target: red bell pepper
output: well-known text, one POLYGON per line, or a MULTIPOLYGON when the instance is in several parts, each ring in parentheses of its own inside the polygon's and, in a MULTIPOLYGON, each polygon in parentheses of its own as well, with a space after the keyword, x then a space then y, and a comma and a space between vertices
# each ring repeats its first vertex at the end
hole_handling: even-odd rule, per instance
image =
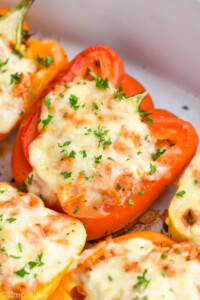
MULTIPOLYGON (((153 124, 147 122, 148 115, 143 118, 151 133, 157 140, 157 148, 168 145, 168 149, 161 155, 157 159, 160 165, 167 167, 165 172, 156 180, 142 180, 136 184, 131 195, 134 205, 128 205, 128 198, 123 205, 117 205, 110 207, 104 207, 102 212, 98 210, 90 209, 79 203, 79 211, 74 214, 77 203, 76 198, 74 201, 70 201, 70 205, 63 205, 61 202, 62 209, 67 213, 75 216, 82 221, 85 226, 89 240, 98 238, 120 229, 128 223, 137 219, 141 214, 145 212, 164 190, 169 185, 179 176, 182 171, 192 158, 196 150, 198 142, 198 136, 193 126, 189 123, 178 118, 171 113, 160 109, 154 109, 153 103, 151 97, 145 97, 140 106, 140 111, 148 111, 153 124)), ((93 46, 80 53, 68 66, 63 74, 56 80, 56 85, 63 85, 72 81, 76 78, 84 79, 86 75, 91 71, 96 73, 98 77, 107 78, 116 88, 121 82, 121 87, 124 93, 130 96, 141 92, 145 90, 143 86, 130 76, 124 73, 123 63, 116 53, 108 47, 100 46, 93 46)), ((32 167, 29 162, 29 157, 28 150, 30 143, 38 136, 38 121, 40 116, 41 106, 41 101, 32 113, 22 122, 15 142, 12 159, 12 168, 15 180, 19 187, 27 178, 28 173, 32 171, 32 167)), ((52 86, 45 92, 45 98, 52 87, 52 86)))

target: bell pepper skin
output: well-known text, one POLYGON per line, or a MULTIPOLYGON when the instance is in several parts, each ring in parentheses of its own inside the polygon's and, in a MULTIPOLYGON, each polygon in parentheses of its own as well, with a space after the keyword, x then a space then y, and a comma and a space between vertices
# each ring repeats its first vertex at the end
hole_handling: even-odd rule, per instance
MULTIPOLYGON (((73 271, 77 269, 72 268, 63 278, 58 288, 57 289, 50 298, 50 300, 58 300, 62 299, 67 300, 72 300, 74 299, 79 300, 83 299, 81 295, 75 292, 76 284, 75 280, 73 278, 73 271)), ((146 239, 151 241, 152 242, 157 246, 166 247, 166 245, 173 245, 174 243, 171 239, 164 235, 157 232, 145 231, 141 232, 138 232, 127 234, 116 238, 112 241, 119 241, 131 239, 136 238, 146 239)), ((88 254, 83 259, 82 263, 83 265, 88 262, 94 262, 98 260, 103 254, 103 248, 106 244, 106 240, 98 244, 90 249, 88 254)))
MULTIPOLYGON (((8 132, 4 133, 0 133, 0 142, 6 138, 12 134, 19 125, 19 124, 28 111, 29 111, 33 108, 48 84, 58 75, 58 73, 67 67, 68 61, 66 54, 63 48, 56 42, 52 40, 38 40, 28 39, 26 42, 25 58, 29 58, 34 60, 37 67, 37 70, 33 77, 31 81, 30 87, 23 93, 23 111, 24 113, 8 132), (52 63, 47 67, 42 66, 38 63, 37 58, 39 57, 41 58, 50 57, 53 59, 52 63)), ((3 8, 0 8, 0 15, 6 15, 9 11, 3 8)), ((23 29, 27 31, 28 27, 24 21, 23 25, 23 29)))
MULTIPOLYGON (((82 221, 86 228, 88 240, 96 239, 120 229, 128 223, 137 219, 140 215, 146 211, 165 189, 169 185, 177 178, 192 158, 196 150, 198 142, 198 136, 193 126, 189 123, 178 118, 173 114, 161 109, 154 109, 153 101, 149 95, 142 102, 140 109, 148 111, 153 122, 153 125, 146 122, 147 117, 143 117, 143 122, 147 125, 151 133, 155 137, 159 144, 165 144, 167 140, 168 145, 173 145, 156 160, 168 170, 158 179, 150 182, 143 180, 137 190, 146 192, 141 195, 137 193, 130 195, 135 204, 131 206, 126 203, 122 205, 106 209, 106 214, 100 214, 98 210, 93 213, 80 209, 75 216, 82 221)), ((73 81, 74 78, 83 79, 86 73, 93 71, 99 76, 108 79, 116 87, 121 83, 123 92, 129 96, 144 91, 144 87, 133 78, 124 72, 123 64, 121 60, 113 50, 104 46, 94 46, 85 50, 76 57, 68 66, 65 71, 57 79, 56 84, 63 85, 68 82, 73 81)), ((41 105, 39 102, 34 111, 25 119, 21 125, 15 142, 12 159, 12 168, 15 180, 18 186, 21 186, 22 182, 26 180, 27 174, 33 170, 29 162, 28 149, 31 142, 37 137, 38 133, 37 126, 40 114, 41 105)), ((73 216, 74 209, 77 204, 74 203, 71 207, 62 207, 64 211, 73 216)), ((51 88, 46 90, 47 95, 51 88)))

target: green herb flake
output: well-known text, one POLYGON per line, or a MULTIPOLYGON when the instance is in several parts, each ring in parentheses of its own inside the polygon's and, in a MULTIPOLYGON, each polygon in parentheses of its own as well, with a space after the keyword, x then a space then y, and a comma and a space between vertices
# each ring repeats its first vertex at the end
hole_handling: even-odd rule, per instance
POLYGON ((43 58, 38 55, 37 54, 37 58, 36 58, 38 63, 44 67, 47 68, 54 62, 53 58, 49 56, 43 58))
POLYGON ((86 150, 82 150, 78 152, 83 155, 83 158, 86 158, 87 156, 86 150))
POLYGON ((152 157, 154 161, 158 159, 166 150, 164 149, 158 148, 160 149, 157 149, 155 154, 152 154, 152 157))
POLYGON ((176 192, 176 196, 180 197, 184 197, 183 196, 186 192, 183 190, 181 191, 177 193, 176 192))
POLYGON ((146 289, 150 281, 151 280, 147 280, 146 277, 145 277, 148 270, 146 268, 143 273, 141 274, 143 275, 137 276, 137 278, 138 282, 134 285, 134 288, 139 292, 141 292, 141 288, 142 286, 144 290, 146 289))
POLYGON ((4 66, 8 63, 9 59, 9 58, 5 60, 5 62, 0 61, 0 67, 1 69, 3 65, 4 66))
POLYGON ((49 97, 48 97, 44 99, 45 104, 48 109, 50 109, 51 105, 51 100, 53 100, 49 97))
POLYGON ((24 269, 26 268, 23 268, 15 272, 14 273, 23 278, 24 278, 24 276, 29 274, 31 274, 24 269))
POLYGON ((141 153, 141 151, 139 151, 138 150, 137 155, 140 155, 141 153))
POLYGON ((2 195, 5 191, 6 190, 0 190, 0 192, 2 195))
POLYGON ((94 155, 95 161, 96 164, 100 164, 100 160, 102 159, 102 155, 101 155, 97 157, 95 156, 94 155))
POLYGON ((22 53, 15 49, 14 50, 13 48, 12 53, 20 58, 23 58, 24 56, 22 53))
POLYGON ((24 115, 24 111, 23 110, 17 115, 22 116, 24 115))
POLYGON ((20 252, 23 252, 23 248, 21 243, 18 243, 18 247, 20 252))
POLYGON ((18 190, 18 192, 24 192, 24 190, 26 187, 26 185, 24 181, 23 181, 21 186, 18 190))
POLYGON ((151 124, 153 124, 153 120, 149 118, 146 118, 146 123, 151 124))
POLYGON ((93 107, 97 110, 99 109, 99 108, 96 102, 92 102, 93 107))
POLYGON ((113 281, 113 278, 109 275, 108 274, 108 279, 109 281, 113 281))
POLYGON ((95 79, 96 83, 96 87, 100 87, 105 89, 109 88, 109 85, 107 77, 106 79, 104 79, 102 78, 97 76, 94 72, 89 72, 90 75, 95 79))
POLYGON ((59 173, 66 179, 71 177, 71 172, 67 173, 69 172, 64 171, 64 172, 59 173))
POLYGON ((148 138, 149 136, 150 135, 146 135, 144 139, 146 142, 148 138))
POLYGON ((62 153, 63 153, 65 157, 69 154, 68 153, 67 150, 63 149, 63 150, 59 152, 62 153))
POLYGON ((166 259, 167 258, 167 254, 166 253, 162 253, 160 256, 161 259, 166 259))
POLYGON ((19 73, 17 71, 15 74, 11 74, 11 76, 10 85, 14 83, 15 84, 17 84, 21 82, 21 78, 19 73))
POLYGON ((23 257, 12 255, 9 256, 14 259, 19 259, 23 257))
POLYGON ((34 175, 33 174, 30 176, 28 176, 28 184, 31 185, 32 183, 33 177, 34 175))
POLYGON ((138 195, 142 196, 145 192, 146 191, 140 191, 139 190, 138 195))
POLYGON ((73 213, 76 214, 79 210, 79 206, 76 206, 73 213))
POLYGON ((156 165, 152 165, 150 162, 150 170, 149 175, 151 175, 155 173, 157 168, 157 166, 156 165))
POLYGON ((8 221, 6 222, 12 223, 18 219, 12 217, 5 220, 8 221))
POLYGON ((59 96, 60 98, 64 98, 64 94, 62 93, 60 93, 59 96))
POLYGON ((76 155, 76 151, 72 150, 70 153, 69 157, 75 159, 76 155))
POLYGON ((114 96, 115 94, 114 98, 116 98, 120 101, 122 101, 125 95, 124 93, 118 93, 114 91, 114 96))
POLYGON ((68 89, 71 88, 71 85, 68 83, 67 82, 64 86, 68 89))
POLYGON ((107 157, 107 161, 108 160, 116 161, 112 158, 110 157, 107 157))
POLYGON ((42 119, 43 129, 45 129, 45 127, 49 124, 53 117, 53 116, 48 114, 48 118, 43 120, 42 119))
POLYGON ((99 210, 100 208, 101 207, 94 206, 93 209, 95 210, 99 210))
POLYGON ((62 147, 67 146, 72 143, 70 142, 72 141, 67 141, 63 143, 63 144, 62 146, 59 142, 58 144, 58 147, 62 147))
POLYGON ((37 266, 37 262, 30 261, 31 262, 28 262, 30 270, 31 269, 32 269, 37 266))
POLYGON ((76 112, 80 106, 81 105, 77 105, 78 101, 79 98, 75 95, 73 94, 71 94, 69 98, 70 103, 71 107, 73 107, 76 112))
POLYGON ((128 200, 128 205, 133 206, 134 204, 133 200, 131 199, 128 200))
POLYGON ((189 107, 187 106, 182 106, 182 109, 187 110, 189 110, 189 107))

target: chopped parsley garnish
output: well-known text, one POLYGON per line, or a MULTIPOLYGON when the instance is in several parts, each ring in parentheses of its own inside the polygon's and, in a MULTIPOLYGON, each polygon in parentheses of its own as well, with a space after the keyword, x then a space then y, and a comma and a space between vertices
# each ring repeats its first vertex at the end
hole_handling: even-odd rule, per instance
POLYGON ((128 205, 133 206, 134 204, 133 200, 131 199, 128 200, 128 205))
POLYGON ((29 267, 31 269, 37 266, 37 262, 30 261, 29 263, 28 261, 29 267))
POLYGON ((70 87, 71 89, 71 85, 68 83, 67 82, 64 86, 69 89, 70 87))
POLYGON ((92 102, 93 107, 94 107, 97 111, 99 107, 98 106, 96 102, 92 102))
POLYGON ((5 60, 5 62, 0 61, 0 68, 8 63, 9 59, 9 58, 5 60))
POLYGON ((18 243, 18 247, 20 252, 22 252, 23 251, 22 244, 20 243, 18 243))
POLYGON ((138 150, 137 155, 140 155, 141 153, 141 151, 139 151, 138 150))
POLYGON ((59 152, 64 154, 64 156, 65 156, 69 155, 68 154, 67 150, 63 149, 63 150, 59 152))
POLYGON ((22 258, 23 257, 12 255, 10 255, 11 258, 18 259, 22 258))
POLYGON ((197 184, 198 182, 199 181, 195 179, 194 182, 194 184, 197 184))
POLYGON ((158 159, 166 150, 164 149, 158 148, 160 149, 157 149, 155 154, 152 154, 152 157, 154 161, 158 159))
POLYGON ((52 64, 54 60, 53 61, 52 57, 48 56, 43 58, 38 55, 37 54, 37 58, 36 58, 38 63, 44 67, 47 68, 52 64))
POLYGON ((146 135, 144 139, 147 140, 149 136, 150 135, 146 135))
POLYGON ((86 150, 82 150, 78 152, 81 153, 83 156, 83 158, 87 157, 87 155, 86 150))
POLYGON ((109 275, 108 274, 108 279, 109 281, 113 281, 113 278, 109 275))
POLYGON ((15 272, 14 273, 23 278, 24 276, 29 274, 31 274, 24 269, 26 268, 23 268, 15 272))
POLYGON ((110 157, 107 157, 107 161, 108 160, 116 161, 112 158, 110 157))
POLYGON ((69 157, 75 159, 76 153, 76 151, 72 150, 70 153, 69 157))
POLYGON ((66 179, 71 177, 71 172, 67 173, 69 172, 64 171, 64 172, 59 173, 66 179))
POLYGON ((14 83, 15 84, 17 84, 21 82, 21 78, 19 73, 17 71, 15 74, 11 74, 11 78, 10 85, 14 83))
POLYGON ((139 191, 138 194, 139 195, 141 196, 142 195, 146 192, 144 191, 139 191))
POLYGON ((2 194, 6 191, 4 190, 0 190, 0 194, 1 192, 2 194))
POLYGON ((75 95, 73 94, 71 94, 69 98, 70 103, 71 107, 73 107, 75 111, 79 109, 78 108, 81 106, 76 104, 79 102, 78 101, 79 98, 75 95))
POLYGON ((162 258, 160 259, 166 259, 167 258, 167 254, 163 253, 162 253, 160 257, 162 258))
POLYGON ((90 75, 95 79, 96 83, 96 87, 100 87, 105 89, 109 88, 109 85, 107 77, 106 79, 104 79, 102 78, 97 76, 94 72, 89 72, 90 75))
POLYGON ((63 144, 62 146, 59 142, 58 144, 58 147, 62 147, 67 146, 72 143, 70 142, 72 141, 67 141, 63 143, 63 144))
POLYGON ((24 115, 24 111, 23 110, 17 115, 22 116, 24 115))
POLYGON ((149 118, 147 118, 146 121, 146 123, 151 124, 153 124, 153 120, 149 118))
POLYGON ((18 190, 18 192, 24 192, 24 190, 26 187, 26 185, 24 181, 23 181, 21 186, 18 190))
POLYGON ((28 176, 28 184, 31 185, 32 183, 33 177, 34 175, 33 174, 30 176, 28 176))
POLYGON ((100 207, 94 206, 93 209, 98 210, 100 209, 100 207))
POLYGON ((114 98, 117 98, 120 102, 125 96, 125 94, 123 93, 118 93, 114 91, 114 96, 115 94, 114 98))
POLYGON ((43 266, 44 264, 44 262, 42 262, 43 253, 39 254, 38 255, 38 266, 43 266))
POLYGON ((53 100, 49 97, 48 97, 44 99, 45 104, 48 109, 50 109, 51 105, 51 100, 53 100))
POLYGON ((93 129, 89 128, 90 129, 84 128, 88 130, 87 131, 84 135, 88 135, 93 131, 91 130, 93 129))
POLYGON ((150 170, 149 175, 151 175, 155 173, 157 168, 157 166, 156 165, 152 165, 150 162, 150 170))
POLYGON ((184 197, 183 196, 186 192, 183 190, 181 191, 177 193, 176 192, 176 196, 180 197, 184 197))
POLYGON ((7 222, 12 223, 18 219, 14 218, 11 217, 11 218, 6 219, 6 221, 9 221, 7 222))
POLYGON ((95 156, 94 155, 95 161, 96 164, 100 164, 100 159, 102 159, 102 155, 101 155, 97 157, 95 156))
POLYGON ((64 94, 62 93, 60 93, 59 96, 60 98, 64 98, 64 94))
POLYGON ((99 145, 98 145, 100 148, 100 143, 104 142, 103 143, 103 149, 105 150, 107 145, 113 144, 112 143, 110 138, 107 140, 106 141, 105 135, 107 135, 107 133, 111 130, 104 130, 104 129, 103 125, 102 128, 99 123, 98 128, 97 130, 94 130, 94 134, 101 139, 99 139, 99 145))
POLYGON ((79 206, 76 206, 73 213, 76 214, 79 210, 79 206))
POLYGON ((43 120, 42 119, 43 129, 49 124, 53 117, 53 116, 48 114, 48 118, 43 120))
POLYGON ((187 110, 189 110, 189 107, 187 106, 182 106, 182 109, 187 110))
POLYGON ((142 286, 144 290, 145 289, 146 289, 150 281, 151 280, 147 280, 146 277, 145 277, 148 270, 146 269, 145 269, 141 276, 137 276, 137 278, 138 282, 134 285, 134 287, 138 292, 142 291, 140 290, 142 286))
POLYGON ((20 58, 23 58, 24 56, 22 53, 15 49, 13 49, 12 52, 14 54, 20 58))

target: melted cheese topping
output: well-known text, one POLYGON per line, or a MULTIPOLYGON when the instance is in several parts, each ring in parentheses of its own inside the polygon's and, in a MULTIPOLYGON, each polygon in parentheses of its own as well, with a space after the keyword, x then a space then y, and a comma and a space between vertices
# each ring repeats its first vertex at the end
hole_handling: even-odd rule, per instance
POLYGON ((29 157, 33 170, 34 177, 32 185, 28 185, 28 190, 37 194, 41 194, 49 205, 53 205, 57 198, 65 205, 71 197, 80 198, 87 206, 96 205, 99 209, 102 204, 114 205, 118 203, 122 204, 131 193, 132 188, 135 188, 134 184, 142 179, 149 180, 156 180, 165 169, 152 160, 152 153, 156 153, 155 142, 146 124, 142 123, 137 108, 137 97, 125 98, 120 101, 115 95, 113 88, 105 89, 96 87, 95 81, 87 81, 83 82, 73 82, 68 90, 62 86, 57 86, 54 91, 50 92, 42 105, 41 120, 38 126, 39 135, 29 147, 29 157), (116 191, 116 185, 128 190, 119 197, 116 191), (150 175, 150 163, 157 166, 156 172, 150 175))
POLYGON ((178 232, 180 234, 185 238, 193 240, 200 247, 200 151, 194 158, 186 170, 179 183, 177 192, 171 202, 169 209, 169 216, 171 221, 178 232))
POLYGON ((16 290, 16 285, 24 283, 27 291, 32 290, 44 283, 51 281, 53 278, 67 267, 82 249, 85 242, 86 236, 85 230, 82 224, 74 218, 63 215, 44 207, 43 203, 39 198, 34 195, 30 194, 17 193, 17 190, 7 184, 0 184, 0 288, 6 292, 16 290))
POLYGON ((110 242, 106 245, 105 256, 105 260, 100 259, 95 263, 87 264, 87 266, 81 265, 81 271, 71 276, 81 285, 85 300, 125 300, 129 299, 142 300, 159 300, 163 299, 170 300, 189 300, 187 299, 200 300, 200 294, 199 290, 200 282, 200 263, 196 256, 197 252, 194 244, 186 243, 178 244, 171 247, 161 248, 154 245, 149 241, 143 239, 136 238, 127 240, 122 243, 110 242))
POLYGON ((18 97, 12 90, 16 87, 15 80, 11 85, 11 76, 17 73, 21 76, 23 73, 25 77, 30 73, 36 73, 36 65, 34 61, 30 59, 26 58, 20 58, 17 55, 13 54, 8 41, 0 37, 0 63, 6 63, 0 66, 0 134, 4 134, 10 131, 20 118, 20 116, 23 112, 24 107, 23 102, 23 96, 19 95, 18 97))

